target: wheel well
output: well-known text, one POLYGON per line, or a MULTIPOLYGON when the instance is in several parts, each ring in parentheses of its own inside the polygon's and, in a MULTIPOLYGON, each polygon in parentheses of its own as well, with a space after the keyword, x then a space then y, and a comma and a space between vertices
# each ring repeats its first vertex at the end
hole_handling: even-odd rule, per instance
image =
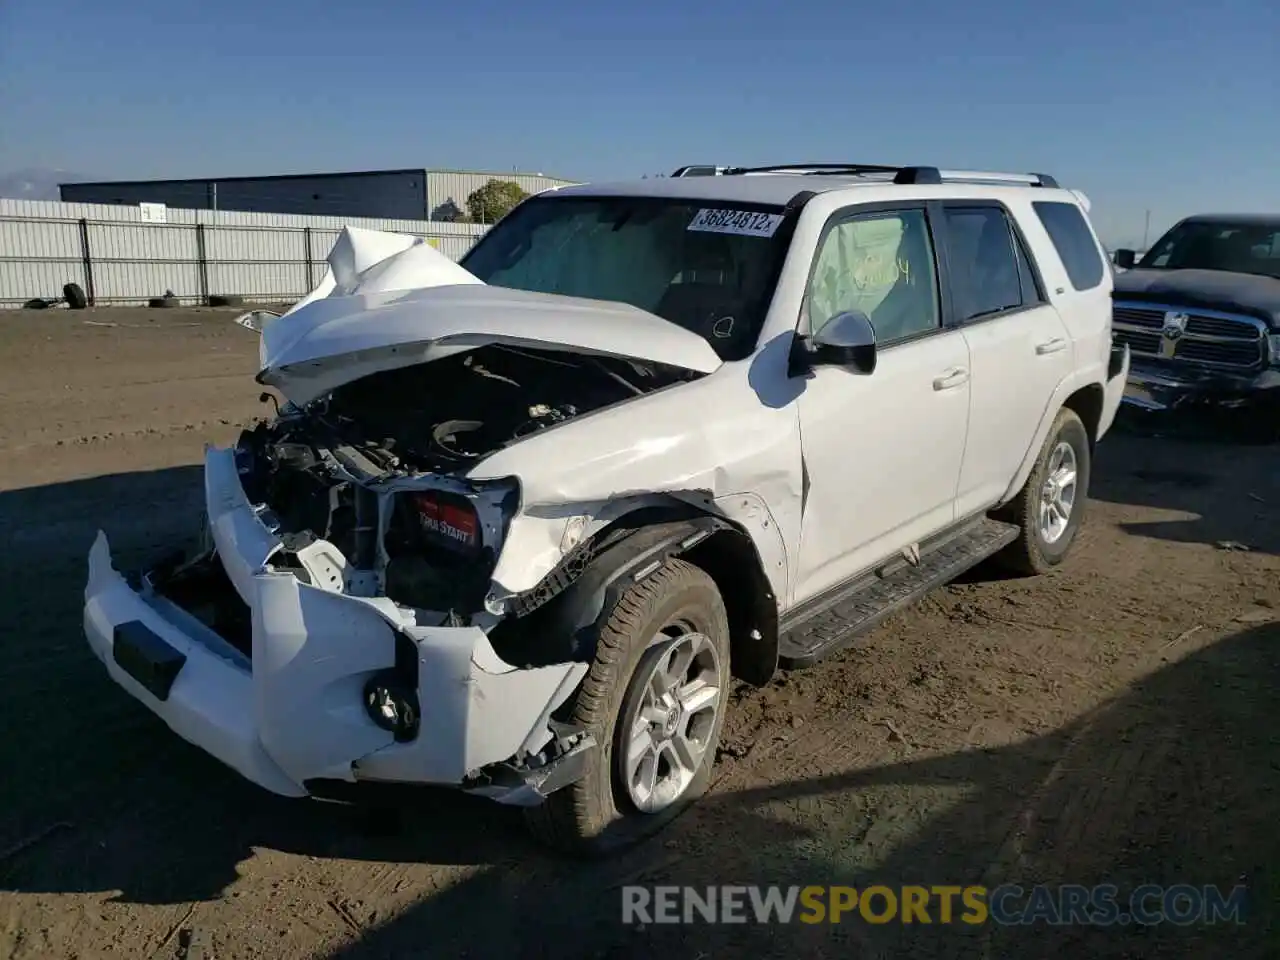
POLYGON ((1098 426, 1100 422, 1105 399, 1104 391, 1101 385, 1091 384, 1078 390, 1065 400, 1063 406, 1074 411, 1082 420, 1086 429, 1091 447, 1096 443, 1098 426))
POLYGON ((745 532, 726 519, 682 502, 647 507, 625 514, 574 550, 542 583, 517 600, 509 614, 488 634, 496 653, 508 662, 525 668, 570 660, 588 660, 594 655, 595 633, 602 613, 611 605, 610 594, 646 565, 677 556, 704 571, 715 582, 725 605, 730 629, 733 676, 754 685, 766 684, 776 671, 778 655, 778 621, 776 599, 753 542, 745 532))
POLYGON ((682 554, 681 558, 705 571, 717 585, 726 608, 731 638, 731 660, 733 676, 757 686, 767 683, 776 670, 778 658, 778 621, 776 600, 753 543, 746 534, 733 527, 720 530, 682 554))

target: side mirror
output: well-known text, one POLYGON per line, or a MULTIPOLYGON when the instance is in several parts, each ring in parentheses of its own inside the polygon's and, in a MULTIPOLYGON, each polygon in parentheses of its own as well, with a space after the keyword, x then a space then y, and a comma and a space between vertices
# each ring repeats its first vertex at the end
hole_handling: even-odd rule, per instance
POLYGON ((1114 258, 1115 265, 1123 269, 1131 269, 1135 266, 1136 260, 1136 254, 1134 250, 1122 248, 1115 251, 1114 258))
POLYGON ((817 366, 841 366, 863 375, 872 373, 876 366, 876 340, 873 326, 866 314, 860 311, 853 310, 840 313, 833 317, 813 336, 796 336, 793 342, 789 363, 792 376, 817 366))

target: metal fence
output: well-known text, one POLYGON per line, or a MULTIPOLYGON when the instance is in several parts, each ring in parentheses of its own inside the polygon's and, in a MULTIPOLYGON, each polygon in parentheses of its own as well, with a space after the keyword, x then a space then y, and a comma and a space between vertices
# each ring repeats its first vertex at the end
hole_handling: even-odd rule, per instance
POLYGON ((381 220, 152 208, 0 199, 0 307, 17 307, 34 298, 60 298, 64 284, 78 283, 92 305, 139 304, 170 293, 187 304, 207 304, 211 296, 236 296, 259 302, 288 302, 300 298, 316 286, 327 268, 325 260, 344 225, 363 227, 419 236, 456 262, 486 230, 485 226, 421 221, 381 220))

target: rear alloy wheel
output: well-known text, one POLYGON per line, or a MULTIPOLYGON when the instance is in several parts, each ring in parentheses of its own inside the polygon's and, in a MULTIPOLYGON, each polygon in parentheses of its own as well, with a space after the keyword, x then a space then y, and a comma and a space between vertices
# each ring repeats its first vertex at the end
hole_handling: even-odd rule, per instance
POLYGON ((1063 441, 1055 446, 1048 460, 1045 480, 1041 486, 1038 510, 1039 533, 1044 543, 1050 545, 1057 543, 1066 533, 1070 525, 1076 497, 1079 487, 1077 461, 1074 449, 1070 443, 1063 441))
POLYGON ((997 556, 999 562, 1013 572, 1025 575, 1044 574, 1062 562, 1074 541, 1084 515, 1091 469, 1091 448, 1088 433, 1081 419, 1073 410, 1063 408, 1057 416, 1028 479, 1019 494, 995 516, 1020 527, 1019 537, 997 556))
POLYGON ((701 569, 675 558, 623 594, 601 631, 593 663, 573 702, 572 721, 592 732, 598 745, 582 778, 525 813, 533 834, 555 848, 578 855, 599 856, 622 851, 661 830, 706 791, 722 728, 730 679, 729 627, 723 601, 713 580, 701 569))

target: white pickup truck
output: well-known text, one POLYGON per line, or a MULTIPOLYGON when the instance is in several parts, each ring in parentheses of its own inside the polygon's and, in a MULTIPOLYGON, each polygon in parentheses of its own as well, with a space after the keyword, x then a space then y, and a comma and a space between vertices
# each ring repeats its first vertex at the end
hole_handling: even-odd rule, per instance
POLYGON ((207 450, 205 543, 190 558, 127 577, 115 569, 105 534, 91 549, 84 619, 88 642, 116 682, 186 738, 266 789, 288 796, 357 796, 364 783, 445 784, 525 807, 538 834, 569 851, 606 854, 654 833, 698 797, 710 779, 733 676, 757 685, 837 649, 897 609, 992 554, 1023 573, 1045 573, 1066 556, 1083 518, 1094 446, 1110 428, 1126 382, 1128 349, 1111 345, 1111 273, 1087 216, 1088 200, 1045 176, 819 163, 562 188, 523 201, 455 265, 415 238, 349 230, 338 240, 325 284, 287 314, 247 320, 262 333, 260 380, 289 401, 230 448, 207 450))

